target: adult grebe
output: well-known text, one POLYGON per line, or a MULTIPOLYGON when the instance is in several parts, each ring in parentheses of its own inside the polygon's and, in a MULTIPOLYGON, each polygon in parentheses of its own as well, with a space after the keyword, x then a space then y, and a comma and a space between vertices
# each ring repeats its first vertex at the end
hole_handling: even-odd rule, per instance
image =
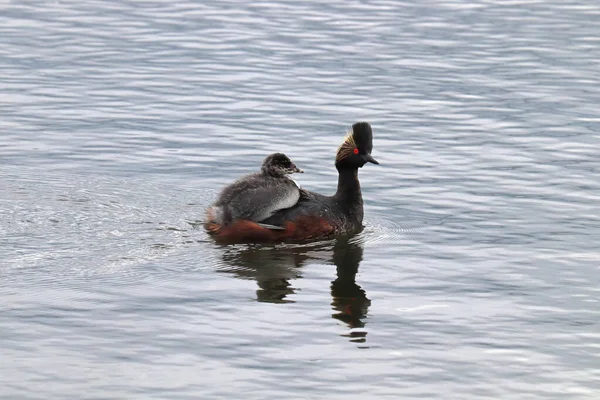
POLYGON ((358 174, 358 169, 364 166, 367 162, 379 164, 371 155, 372 147, 372 128, 367 122, 359 122, 354 124, 336 154, 335 165, 339 175, 337 191, 333 196, 327 196, 303 189, 299 189, 299 199, 295 204, 278 210, 265 219, 254 221, 243 219, 234 220, 230 225, 224 226, 210 215, 204 227, 220 242, 268 242, 301 241, 324 238, 343 233, 347 233, 362 229, 363 211, 363 203, 358 174))

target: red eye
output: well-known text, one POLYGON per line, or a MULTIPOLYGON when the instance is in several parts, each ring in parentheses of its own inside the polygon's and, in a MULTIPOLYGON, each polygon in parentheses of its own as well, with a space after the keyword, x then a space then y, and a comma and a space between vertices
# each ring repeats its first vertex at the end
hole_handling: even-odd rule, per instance
POLYGON ((353 152, 354 154, 358 154, 359 152, 358 148, 354 148, 353 152))

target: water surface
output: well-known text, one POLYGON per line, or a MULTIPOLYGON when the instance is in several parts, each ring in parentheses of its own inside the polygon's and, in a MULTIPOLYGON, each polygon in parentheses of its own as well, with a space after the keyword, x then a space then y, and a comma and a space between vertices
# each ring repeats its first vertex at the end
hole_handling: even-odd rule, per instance
POLYGON ((600 6, 586 1, 472 1, 261 2, 217 1, 171 3, 127 0, 99 2, 52 1, 10 2, 0 6, 0 277, 1 397, 20 399, 76 398, 179 399, 190 398, 300 399, 397 398, 596 399, 600 390, 600 313, 599 296, 600 186, 598 178, 600 79, 600 6), (330 195, 336 189, 334 154, 348 127, 359 119, 371 122, 375 132, 373 154, 382 165, 368 165, 359 172, 365 201, 365 230, 356 236, 300 245, 218 246, 196 224, 223 184, 256 169, 269 152, 284 151, 305 173, 297 178, 304 187, 330 195))

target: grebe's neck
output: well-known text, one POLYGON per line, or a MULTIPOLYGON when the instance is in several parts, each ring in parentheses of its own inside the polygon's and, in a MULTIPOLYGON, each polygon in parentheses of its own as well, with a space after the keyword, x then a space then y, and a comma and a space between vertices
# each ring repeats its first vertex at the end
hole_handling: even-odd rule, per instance
POLYGON ((357 218, 360 214, 359 222, 362 222, 362 208, 363 204, 362 195, 358 178, 358 168, 343 168, 338 168, 339 175, 337 191, 334 196, 336 201, 345 208, 347 208, 349 212, 360 211, 357 215, 357 218))

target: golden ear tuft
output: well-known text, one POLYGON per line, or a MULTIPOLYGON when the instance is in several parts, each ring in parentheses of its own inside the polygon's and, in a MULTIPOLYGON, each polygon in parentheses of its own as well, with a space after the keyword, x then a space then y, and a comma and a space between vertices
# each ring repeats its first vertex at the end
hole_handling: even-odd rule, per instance
POLYGON ((353 154, 355 148, 357 147, 354 139, 352 127, 347 134, 342 145, 338 149, 336 156, 336 162, 338 162, 353 154))
POLYGON ((354 133, 351 127, 344 140, 344 144, 348 144, 349 146, 356 147, 356 144, 354 138, 354 133))

